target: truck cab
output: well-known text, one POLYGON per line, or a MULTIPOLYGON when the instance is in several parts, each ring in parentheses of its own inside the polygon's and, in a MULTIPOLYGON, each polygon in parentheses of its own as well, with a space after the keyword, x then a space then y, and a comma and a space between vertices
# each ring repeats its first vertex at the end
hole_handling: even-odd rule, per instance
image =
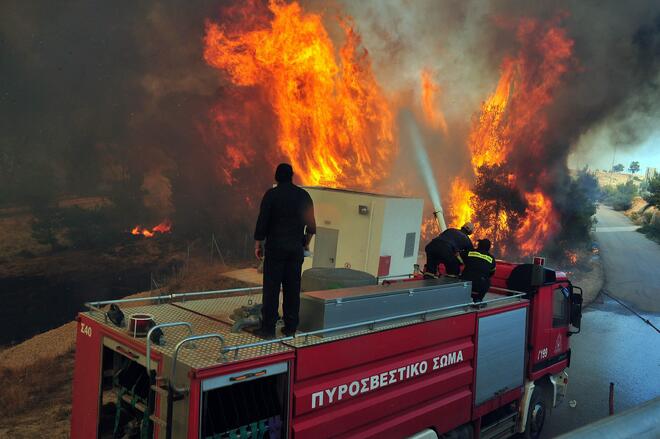
MULTIPOLYGON (((527 330, 527 351, 525 397, 529 402, 524 414, 520 419, 522 423, 530 423, 532 432, 539 432, 543 425, 546 410, 556 407, 565 396, 568 379, 567 369, 570 365, 571 353, 569 339, 571 335, 579 333, 582 313, 582 289, 572 284, 564 272, 550 269, 538 263, 530 264, 520 264, 498 261, 496 272, 492 279, 490 294, 510 294, 515 291, 527 293, 524 297, 530 301, 530 309, 527 330)), ((522 430, 530 430, 526 425, 522 430)))

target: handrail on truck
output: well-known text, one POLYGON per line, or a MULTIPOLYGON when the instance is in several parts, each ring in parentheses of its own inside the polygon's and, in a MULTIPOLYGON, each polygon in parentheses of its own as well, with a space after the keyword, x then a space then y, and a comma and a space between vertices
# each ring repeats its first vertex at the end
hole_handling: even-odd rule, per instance
POLYGON ((163 295, 155 296, 109 300, 102 301, 88 302, 84 304, 89 310, 104 313, 104 311, 99 307, 112 304, 143 302, 151 302, 168 300, 173 301, 180 298, 184 300, 189 297, 196 297, 206 295, 218 294, 223 295, 234 293, 262 290, 262 285, 257 287, 249 287, 230 289, 183 293, 172 293, 163 295))
POLYGON ((297 338, 304 337, 306 343, 309 336, 318 335, 324 333, 356 328, 357 327, 368 326, 369 330, 373 330, 376 324, 404 318, 419 316, 421 321, 425 321, 429 314, 444 311, 472 306, 492 303, 517 298, 522 298, 526 293, 517 292, 517 294, 478 303, 471 302, 445 307, 438 308, 393 316, 367 321, 349 324, 331 328, 327 328, 275 339, 225 347, 223 349, 223 353, 234 352, 234 358, 237 359, 239 350, 254 347, 259 347, 275 343, 279 343, 297 338))
POLYGON ((151 372, 151 336, 154 331, 158 329, 168 328, 169 327, 184 326, 188 327, 189 335, 192 336, 193 332, 192 326, 190 322, 172 322, 170 323, 164 323, 153 326, 148 332, 146 338, 146 365, 147 373, 150 374, 151 372))
POLYGON ((220 349, 221 358, 224 360, 225 356, 224 350, 225 346, 225 341, 223 336, 219 334, 215 333, 210 333, 212 334, 207 334, 192 336, 185 338, 177 343, 174 352, 173 360, 172 369, 169 382, 172 389, 177 392, 182 392, 186 390, 185 388, 177 388, 174 384, 175 375, 176 369, 177 359, 180 348, 184 345, 191 342, 200 340, 204 339, 215 338, 219 339, 221 344, 220 349))

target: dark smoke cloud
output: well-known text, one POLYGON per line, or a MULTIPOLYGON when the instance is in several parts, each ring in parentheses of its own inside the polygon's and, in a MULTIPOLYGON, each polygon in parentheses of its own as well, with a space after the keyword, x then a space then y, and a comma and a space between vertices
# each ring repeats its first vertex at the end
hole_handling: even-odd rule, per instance
POLYGON ((479 104, 493 89, 499 75, 499 66, 504 56, 514 54, 518 46, 511 24, 521 18, 552 19, 559 14, 565 14, 564 25, 570 38, 575 41, 575 56, 579 64, 566 78, 551 112, 553 127, 552 143, 556 144, 562 158, 583 132, 599 124, 613 124, 617 126, 617 142, 633 146, 641 141, 654 128, 653 116, 657 116, 659 103, 658 74, 660 70, 660 3, 652 0, 642 0, 633 2, 607 1, 586 1, 538 2, 502 0, 498 1, 402 1, 345 2, 345 8, 357 19, 366 44, 375 60, 376 71, 387 86, 416 80, 421 67, 433 67, 445 91, 444 108, 452 121, 454 115, 463 120, 478 110, 479 104))
POLYGON ((567 24, 571 35, 575 40, 576 56, 580 63, 581 68, 568 78, 566 89, 558 100, 554 115, 558 130, 557 141, 574 144, 587 130, 601 128, 611 132, 610 141, 620 146, 633 148, 643 142, 658 126, 654 121, 660 113, 660 91, 658 84, 660 69, 660 39, 657 31, 660 15, 660 3, 652 1, 627 2, 608 2, 604 4, 594 4, 590 2, 571 2, 567 24))
MULTIPOLYGON (((0 14, 0 203, 46 202, 53 196, 106 195, 118 179, 128 175, 134 186, 142 191, 144 212, 126 221, 159 221, 172 214, 179 229, 222 228, 237 214, 237 209, 227 209, 227 205, 245 205, 246 193, 239 188, 228 188, 220 184, 214 148, 205 143, 204 130, 210 124, 209 111, 226 94, 216 72, 205 64, 202 58, 205 19, 218 15, 223 2, 203 1, 187 4, 176 2, 1 2, 0 14)), ((254 178, 264 187, 271 178, 270 171, 254 178)))

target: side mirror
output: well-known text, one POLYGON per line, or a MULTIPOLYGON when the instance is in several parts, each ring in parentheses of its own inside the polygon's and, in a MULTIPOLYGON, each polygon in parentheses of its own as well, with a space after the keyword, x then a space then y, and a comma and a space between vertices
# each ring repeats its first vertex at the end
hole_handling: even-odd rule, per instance
POLYGON ((570 301, 570 323, 574 328, 578 328, 576 332, 569 332, 569 334, 576 334, 580 332, 581 321, 582 315, 582 307, 583 301, 582 290, 580 287, 572 286, 571 284, 570 301), (575 290, 579 290, 580 294, 576 294, 575 290))

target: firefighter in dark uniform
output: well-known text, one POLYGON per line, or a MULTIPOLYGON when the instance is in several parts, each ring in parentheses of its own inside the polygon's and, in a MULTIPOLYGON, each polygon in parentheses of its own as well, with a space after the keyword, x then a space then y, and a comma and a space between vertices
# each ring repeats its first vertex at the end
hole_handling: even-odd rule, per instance
POLYGON ((472 281, 472 297, 475 302, 481 302, 490 287, 490 279, 494 274, 496 270, 496 263, 494 257, 489 253, 491 246, 490 240, 486 239, 479 239, 476 250, 467 251, 462 254, 462 258, 464 263, 464 268, 460 279, 472 281))
POLYGON ((305 190, 293 184, 293 170, 290 164, 279 164, 275 173, 276 186, 268 190, 263 197, 255 230, 255 254, 258 259, 264 259, 263 273, 262 324, 256 334, 265 338, 275 337, 275 329, 278 316, 280 286, 283 292, 283 315, 284 325, 283 332, 286 336, 295 334, 299 319, 301 272, 305 252, 316 229, 312 199, 305 190))
POLYGON ((450 228, 445 230, 437 237, 432 240, 425 248, 427 259, 426 272, 433 275, 438 275, 438 265, 443 262, 447 275, 457 277, 460 272, 460 264, 459 253, 473 249, 473 245, 468 235, 473 234, 474 228, 473 224, 468 222, 460 229, 450 228))

